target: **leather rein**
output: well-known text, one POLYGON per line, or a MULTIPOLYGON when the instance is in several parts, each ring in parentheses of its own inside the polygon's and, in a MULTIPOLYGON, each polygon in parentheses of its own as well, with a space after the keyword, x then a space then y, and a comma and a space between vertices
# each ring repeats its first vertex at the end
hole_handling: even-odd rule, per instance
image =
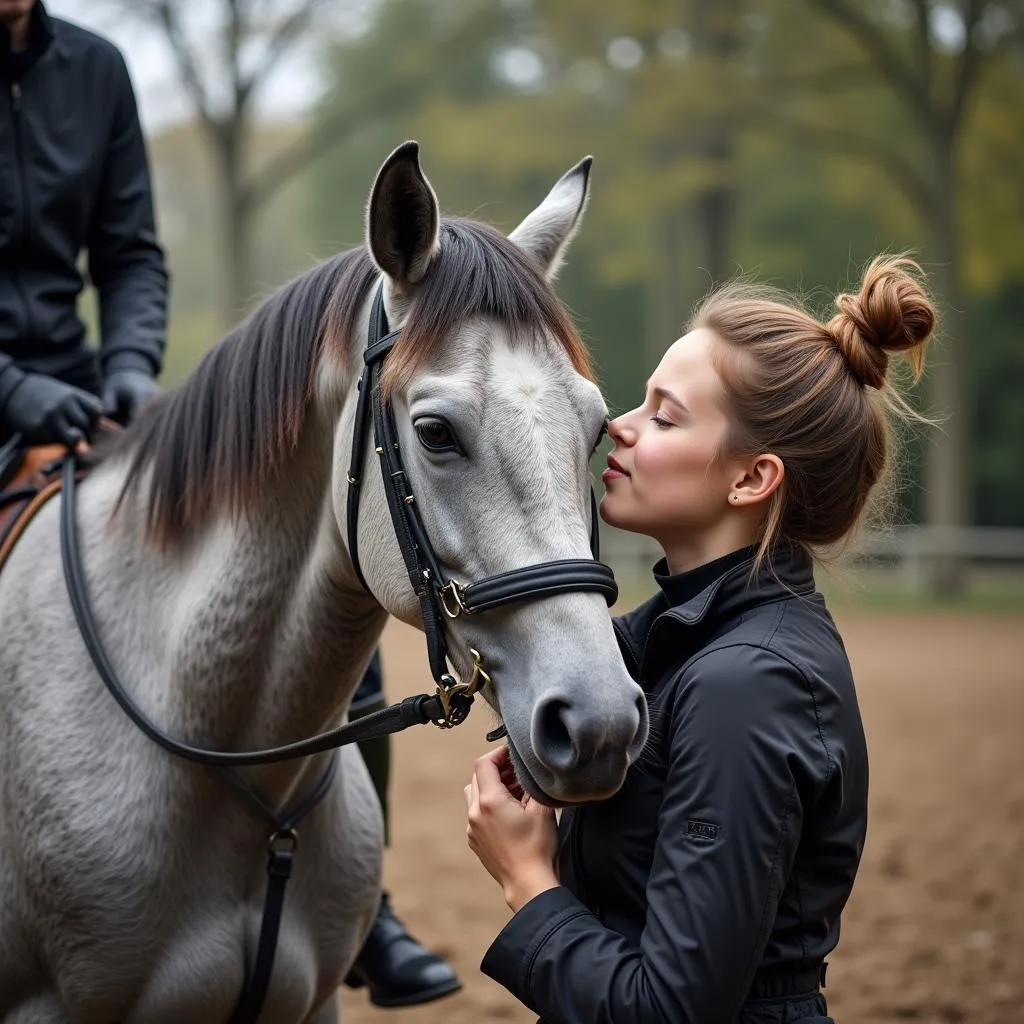
MULTIPOLYGON (((419 599, 430 667, 437 690, 409 697, 382 710, 303 740, 255 751, 220 751, 199 747, 164 733, 136 704, 122 684, 102 644, 92 613, 81 558, 75 513, 77 457, 71 450, 63 462, 60 533, 63 570, 72 611, 91 658, 108 691, 132 722, 154 743, 178 757, 215 768, 274 828, 268 841, 267 888, 255 960, 230 1024, 254 1024, 263 1007, 274 962, 285 891, 298 841, 296 826, 328 792, 337 769, 338 747, 396 733, 415 725, 430 723, 450 729, 466 719, 476 693, 491 681, 479 652, 470 648, 474 661, 469 681, 459 681, 448 669, 449 654, 443 622, 523 601, 569 592, 600 592, 611 606, 619 594, 612 570, 599 561, 596 503, 591 491, 591 547, 593 559, 554 560, 500 573, 465 585, 444 573, 428 536, 403 464, 391 403, 382 401, 379 384, 383 364, 401 331, 389 331, 381 283, 374 297, 358 397, 348 482, 347 529, 350 556, 362 586, 370 592, 359 563, 357 541, 361 473, 372 430, 390 515, 412 588, 419 599), (322 778, 307 796, 281 813, 268 806, 234 770, 240 767, 263 765, 305 757, 328 751, 334 751, 322 778)), ((496 739, 504 731, 500 727, 488 736, 496 739)))

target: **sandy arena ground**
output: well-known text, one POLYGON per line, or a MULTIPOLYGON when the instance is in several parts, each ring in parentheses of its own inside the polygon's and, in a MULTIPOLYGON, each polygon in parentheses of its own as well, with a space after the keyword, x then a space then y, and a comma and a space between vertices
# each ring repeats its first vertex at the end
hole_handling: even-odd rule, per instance
MULTIPOLYGON (((917 1021, 927 1024, 1024 1024, 1024 616, 837 614, 856 672, 872 761, 871 821, 863 865, 845 917, 843 937, 829 967, 827 995, 838 1024, 876 1024, 917 1021)), ((499 891, 466 847, 463 790, 492 720, 481 706, 460 729, 443 734, 431 727, 409 731, 394 741, 393 846, 387 851, 385 877, 397 908, 417 936, 451 958, 465 982, 462 993, 414 1010, 384 1011, 371 1007, 363 992, 343 992, 344 1023, 473 1024, 488 1021, 531 1022, 536 1018, 477 970, 481 954, 508 916, 499 891)), ((429 681, 421 636, 393 622, 385 635, 384 660, 391 699, 423 690, 429 681)))

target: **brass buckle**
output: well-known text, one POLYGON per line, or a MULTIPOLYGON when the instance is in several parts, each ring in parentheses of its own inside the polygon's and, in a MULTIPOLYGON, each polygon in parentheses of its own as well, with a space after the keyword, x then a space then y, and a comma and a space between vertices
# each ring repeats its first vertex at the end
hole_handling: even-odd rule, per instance
POLYGON ((285 852, 294 853, 298 846, 298 835, 295 829, 291 828, 288 828, 274 832, 268 839, 268 849, 272 852, 285 852))
POLYGON ((467 687, 466 692, 468 696, 473 696, 484 686, 491 683, 491 677, 482 666, 482 656, 475 648, 469 648, 470 653, 474 656, 474 663, 472 667, 472 674, 469 683, 464 685, 467 687))
POLYGON ((491 678, 482 665, 482 656, 477 650, 470 648, 474 661, 469 682, 459 682, 451 674, 445 673, 438 684, 436 694, 442 706, 443 718, 433 721, 439 728, 450 729, 464 721, 468 714, 474 695, 485 685, 491 682, 491 678))
POLYGON ((447 616, 452 619, 456 619, 461 615, 471 615, 472 611, 467 607, 463 598, 466 589, 457 581, 452 579, 439 591, 440 601, 447 616))

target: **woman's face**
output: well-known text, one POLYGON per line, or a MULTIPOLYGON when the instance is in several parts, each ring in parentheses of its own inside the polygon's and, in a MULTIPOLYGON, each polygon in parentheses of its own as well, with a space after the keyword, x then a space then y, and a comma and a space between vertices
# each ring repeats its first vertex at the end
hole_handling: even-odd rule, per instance
POLYGON ((699 328, 676 341, 666 353, 648 383, 644 404, 612 421, 608 430, 616 445, 608 458, 609 468, 602 476, 607 490, 601 504, 601 517, 612 526, 651 536, 667 551, 680 545, 701 548, 700 538, 713 536, 732 512, 728 504, 733 481, 744 472, 728 459, 717 458, 730 423, 722 409, 724 389, 711 357, 712 347, 718 343, 714 333, 699 328))

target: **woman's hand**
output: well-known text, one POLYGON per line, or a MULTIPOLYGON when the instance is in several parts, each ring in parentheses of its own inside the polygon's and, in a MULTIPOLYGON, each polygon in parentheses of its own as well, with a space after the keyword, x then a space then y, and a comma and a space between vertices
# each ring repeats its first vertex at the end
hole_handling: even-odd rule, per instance
POLYGON ((473 778, 464 790, 468 811, 467 837, 469 846, 493 878, 502 886, 506 901, 513 911, 517 911, 536 895, 559 884, 554 865, 557 851, 557 829, 554 812, 538 803, 522 791, 515 778, 507 747, 500 747, 477 759, 473 778))

